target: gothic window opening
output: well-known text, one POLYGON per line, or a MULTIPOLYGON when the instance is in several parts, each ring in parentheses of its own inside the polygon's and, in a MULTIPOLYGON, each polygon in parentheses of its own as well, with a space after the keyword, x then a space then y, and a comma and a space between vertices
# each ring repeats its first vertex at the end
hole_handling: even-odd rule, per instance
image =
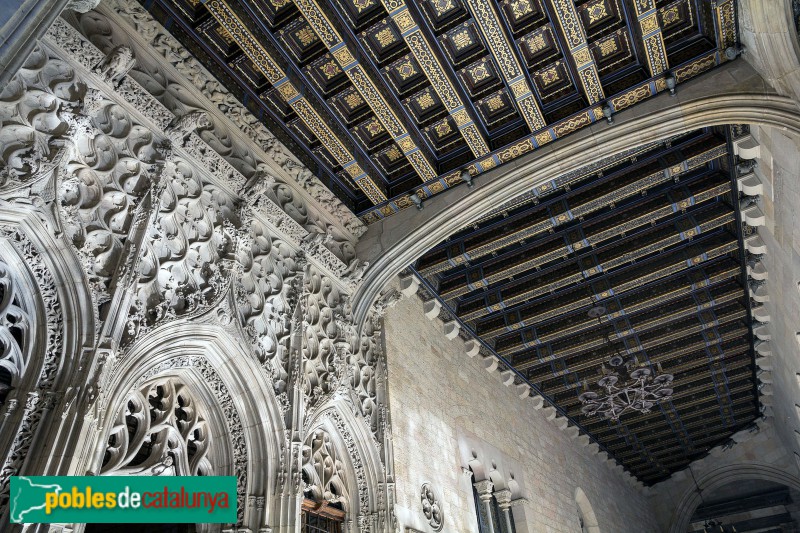
POLYGON ((15 284, 10 269, 6 263, 0 260, 0 405, 4 404, 6 398, 19 382, 25 372, 28 361, 28 350, 30 349, 31 319, 24 309, 18 293, 19 289, 15 284))
POLYGON ((303 456, 302 479, 306 485, 305 496, 313 501, 343 504, 349 500, 344 464, 340 459, 328 433, 320 428, 312 433, 307 445, 303 446, 303 456))
POLYGON ((166 377, 150 382, 128 396, 124 406, 119 412, 107 443, 102 466, 102 474, 129 475, 213 475, 214 471, 208 456, 212 442, 210 431, 202 407, 192 396, 188 387, 176 378, 166 377))
POLYGON ((511 507, 511 491, 507 489, 501 490, 495 490, 492 482, 487 480, 473 483, 473 493, 477 515, 479 533, 516 533, 513 514, 511 507))
POLYGON ((600 533, 596 516, 592 507, 586 495, 581 488, 577 488, 575 494, 575 501, 577 505, 578 517, 581 533, 600 533))
POLYGON ((309 498, 305 498, 302 505, 302 514, 301 533, 341 533, 343 529, 342 526, 344 521, 345 513, 340 503, 331 503, 326 501, 318 502, 309 498))

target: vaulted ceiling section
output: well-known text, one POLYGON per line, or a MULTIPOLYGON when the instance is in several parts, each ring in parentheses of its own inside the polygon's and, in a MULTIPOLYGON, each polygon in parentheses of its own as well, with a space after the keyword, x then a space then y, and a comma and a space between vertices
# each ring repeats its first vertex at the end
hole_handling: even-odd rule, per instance
POLYGON ((141 0, 144 5, 349 206, 368 224, 412 205, 408 196, 414 192, 423 199, 462 183, 461 172, 466 169, 475 176, 602 119, 604 105, 617 112, 667 89, 665 78, 673 75, 679 84, 727 60, 722 50, 736 43, 735 1, 727 0, 414 0, 141 0))
POLYGON ((445 320, 458 319, 469 336, 476 335, 484 344, 484 353, 498 357, 505 369, 513 369, 517 383, 527 383, 645 484, 659 482, 751 423, 760 415, 751 326, 751 303, 746 281, 744 238, 753 230, 741 221, 729 130, 708 128, 652 144, 542 184, 528 195, 495 210, 478 223, 452 236, 422 257, 413 268, 424 280, 425 297, 439 297, 444 305, 445 320), (586 410, 580 396, 585 392, 602 390, 596 383, 613 368, 615 356, 653 374, 672 374, 671 397, 653 404, 649 413, 630 409, 616 421, 586 410))

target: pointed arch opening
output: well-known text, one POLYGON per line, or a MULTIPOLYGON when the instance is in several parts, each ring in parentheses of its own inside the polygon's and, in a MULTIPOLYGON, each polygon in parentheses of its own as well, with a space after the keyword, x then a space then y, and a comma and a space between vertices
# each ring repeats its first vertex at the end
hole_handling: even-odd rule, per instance
POLYGON ((600 533, 600 529, 598 523, 596 515, 590 502, 584 491, 579 486, 575 492, 575 501, 577 506, 581 533, 600 533))

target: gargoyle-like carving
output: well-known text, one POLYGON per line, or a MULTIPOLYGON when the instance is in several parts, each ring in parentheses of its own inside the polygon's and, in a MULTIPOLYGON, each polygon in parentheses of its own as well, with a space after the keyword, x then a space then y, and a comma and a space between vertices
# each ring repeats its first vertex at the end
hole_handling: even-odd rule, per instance
POLYGON ((372 314, 372 320, 376 320, 381 317, 383 317, 388 309, 394 307, 399 302, 403 295, 393 287, 382 290, 377 300, 373 303, 372 314))
POLYGON ((103 60, 95 67, 99 75, 109 83, 116 84, 120 83, 122 80, 135 65, 135 60, 133 51, 129 46, 123 45, 118 45, 110 50, 103 60))
POLYGON ((212 126, 207 113, 201 110, 194 110, 172 120, 165 130, 165 133, 174 141, 183 144, 192 132, 199 128, 212 126))

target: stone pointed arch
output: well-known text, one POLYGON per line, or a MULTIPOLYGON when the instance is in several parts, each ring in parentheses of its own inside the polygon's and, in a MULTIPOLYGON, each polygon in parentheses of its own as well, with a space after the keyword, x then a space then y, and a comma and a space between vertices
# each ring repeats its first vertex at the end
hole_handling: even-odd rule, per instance
POLYGON ((393 277, 428 250, 458 230, 475 222, 488 211, 550 179, 629 149, 702 127, 726 124, 753 124, 776 127, 800 137, 800 110, 791 98, 780 96, 744 61, 733 61, 682 85, 675 98, 664 94, 615 114, 614 126, 600 122, 538 149, 530 154, 478 177, 474 188, 458 188, 427 200, 424 210, 406 209, 392 217, 372 224, 358 243, 357 256, 370 264, 353 299, 354 323, 363 325, 373 301, 393 277), (586 154, 597 154, 590 158, 586 154))
MULTIPOLYGON (((262 523, 269 523, 269 506, 265 503, 275 500, 274 485, 268 481, 276 477, 281 454, 283 429, 282 415, 268 380, 252 378, 261 374, 262 368, 242 343, 220 326, 208 323, 172 322, 154 330, 146 337, 132 346, 119 360, 108 359, 100 383, 100 394, 94 406, 94 420, 90 425, 97 425, 97 438, 87 445, 87 453, 73 468, 74 473, 101 472, 110 437, 118 424, 118 413, 133 392, 144 390, 160 380, 174 380, 190 389, 194 398, 203 406, 205 419, 211 439, 213 452, 209 457, 215 475, 235 475, 238 479, 239 526, 257 529, 262 523)), ((154 463, 150 467, 160 467, 154 463)))
MULTIPOLYGON (((759 462, 748 462, 730 464, 710 471, 696 478, 697 485, 703 492, 709 492, 728 484, 749 480, 772 481, 800 491, 800 478, 788 472, 786 468, 759 462)), ((682 496, 674 508, 670 523, 669 533, 682 533, 688 530, 692 516, 702 501, 701 496, 696 487, 692 484, 685 489, 682 496)))
POLYGON ((579 511, 583 526, 582 531, 586 531, 588 533, 600 533, 600 529, 598 523, 594 510, 585 493, 580 487, 577 486, 574 497, 579 511))
MULTIPOLYGON (((3 205, 0 209, 0 252, 4 265, 4 325, 7 333, 1 344, 17 353, 3 367, 12 388, 4 392, 0 413, 0 509, 7 509, 9 476, 25 473, 35 475, 43 474, 56 462, 37 454, 29 453, 35 439, 53 443, 65 424, 62 412, 66 412, 80 388, 75 385, 75 373, 80 371, 86 345, 93 342, 95 321, 91 311, 91 295, 83 285, 79 263, 58 241, 48 221, 33 209, 3 205)), ((5 523, 7 515, 0 511, 0 524, 5 523)))
POLYGON ((363 418, 356 416, 350 407, 342 398, 332 400, 317 412, 307 425, 306 442, 310 442, 320 430, 325 432, 342 462, 342 486, 347 492, 347 501, 342 503, 347 513, 344 531, 394 531, 391 509, 393 494, 387 492, 387 481, 381 461, 381 449, 363 418))

